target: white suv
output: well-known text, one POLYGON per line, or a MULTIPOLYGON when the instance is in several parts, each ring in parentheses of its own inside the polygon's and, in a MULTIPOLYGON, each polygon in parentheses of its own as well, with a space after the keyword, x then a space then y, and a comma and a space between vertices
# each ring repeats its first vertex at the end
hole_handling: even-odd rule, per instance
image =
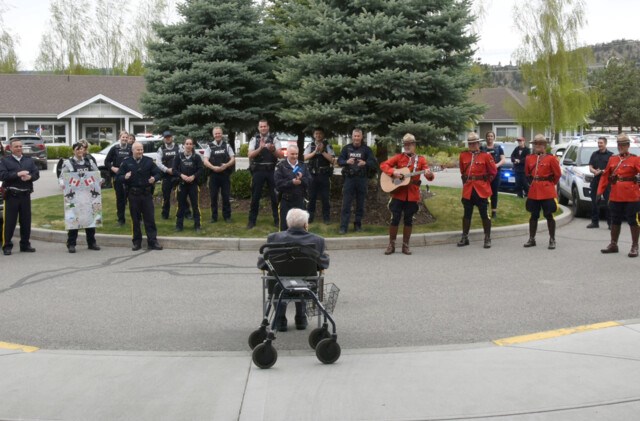
MULTIPOLYGON (((588 216, 591 210, 590 185, 594 175, 589 172, 589 161, 592 154, 598 149, 597 145, 597 141, 584 140, 582 141, 574 141, 569 144, 564 154, 560 159, 561 173, 561 177, 558 186, 558 197, 560 204, 567 205, 571 199, 573 212, 576 217, 588 216)), ((615 154, 618 154, 616 141, 608 141, 607 148, 615 154)), ((640 153, 640 147, 635 144, 631 144, 630 152, 637 155, 640 153)))

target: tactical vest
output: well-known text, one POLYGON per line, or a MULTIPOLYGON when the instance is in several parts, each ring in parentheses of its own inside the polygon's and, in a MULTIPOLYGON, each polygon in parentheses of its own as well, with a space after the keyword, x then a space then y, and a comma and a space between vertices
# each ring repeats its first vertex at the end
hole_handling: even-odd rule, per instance
POLYGON ((229 154, 227 149, 228 147, 226 142, 222 141, 220 145, 219 145, 214 141, 208 143, 210 150, 209 162, 215 166, 220 166, 230 161, 231 158, 229 154))
MULTIPOLYGON (((273 164, 277 163, 277 158, 265 147, 252 161, 259 164, 273 164)), ((260 144, 260 135, 258 134, 253 138, 254 144, 254 149, 258 149, 260 144)), ((266 143, 274 143, 275 145, 275 140, 273 135, 268 134, 267 138, 266 143)))
POLYGON ((113 162, 113 166, 118 167, 120 167, 124 160, 129 157, 132 156, 131 147, 128 145, 124 147, 124 148, 119 145, 117 145, 113 147, 116 149, 115 156, 113 162))
POLYGON ((357 161, 366 161, 368 157, 367 156, 366 149, 362 144, 358 149, 354 148, 353 144, 349 144, 346 146, 347 150, 347 160, 352 158, 356 159, 355 160, 354 164, 343 167, 343 175, 349 177, 363 177, 367 175, 366 166, 359 166, 357 161))
POLYGON ((165 146, 167 145, 163 143, 160 147, 163 153, 162 158, 162 163, 165 167, 172 168, 176 156, 178 155, 179 149, 178 145, 174 143, 172 148, 170 149, 165 146))
POLYGON ((183 152, 179 153, 180 167, 180 172, 187 176, 191 176, 197 173, 198 168, 196 162, 197 157, 196 156, 197 152, 194 151, 191 156, 187 157, 183 152))
MULTIPOLYGON (((321 154, 317 154, 308 161, 308 167, 311 174, 328 173, 333 167, 333 163, 329 161, 321 154)), ((317 146, 314 141, 310 146, 311 154, 316 150, 317 146)), ((323 151, 327 152, 328 142, 324 139, 323 144, 324 148, 323 151)))
POLYGON ((87 158, 85 156, 81 162, 77 162, 75 159, 71 158, 69 160, 74 171, 74 172, 81 173, 87 172, 92 170, 91 167, 92 169, 91 161, 87 158))

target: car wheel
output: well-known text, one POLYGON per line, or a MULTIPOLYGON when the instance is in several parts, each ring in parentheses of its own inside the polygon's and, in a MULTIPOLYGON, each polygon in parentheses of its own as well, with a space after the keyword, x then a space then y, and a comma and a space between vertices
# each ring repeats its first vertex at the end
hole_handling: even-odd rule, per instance
POLYGON ((575 217, 582 217, 586 216, 587 212, 586 206, 581 202, 579 196, 577 187, 573 185, 572 192, 572 210, 575 217))
POLYGON ((568 198, 563 195, 561 191, 559 184, 557 187, 557 191, 558 199, 560 205, 567 206, 569 202, 568 198))

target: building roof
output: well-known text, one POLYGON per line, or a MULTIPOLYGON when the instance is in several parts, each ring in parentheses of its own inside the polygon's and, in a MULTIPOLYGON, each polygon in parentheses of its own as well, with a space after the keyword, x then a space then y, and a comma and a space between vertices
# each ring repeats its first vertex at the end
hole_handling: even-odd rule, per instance
POLYGON ((66 75, 12 74, 0 74, 0 95, 3 99, 0 103, 0 115, 58 115, 98 95, 103 95, 131 109, 141 113, 140 106, 140 99, 145 89, 145 82, 144 77, 136 76, 102 76, 66 75))
POLYGON ((510 104, 514 103, 523 108, 529 99, 523 94, 506 87, 499 87, 495 88, 484 88, 473 90, 470 96, 471 101, 475 103, 485 105, 488 107, 486 111, 480 119, 481 122, 502 121, 514 121, 515 117, 510 109, 510 104))

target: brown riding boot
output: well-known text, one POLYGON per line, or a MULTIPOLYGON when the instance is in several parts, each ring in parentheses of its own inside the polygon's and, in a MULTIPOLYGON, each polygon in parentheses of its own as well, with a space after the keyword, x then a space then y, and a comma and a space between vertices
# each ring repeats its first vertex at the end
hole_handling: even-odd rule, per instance
POLYGON ((409 226, 405 225, 403 229, 403 236, 402 253, 406 255, 411 255, 412 253, 409 247, 409 243, 412 231, 412 226, 409 226))
POLYGON ((482 221, 484 233, 484 243, 483 247, 487 249, 492 247, 491 246, 491 232, 492 220, 490 219, 483 219, 482 221))
POLYGON ((609 245, 605 249, 601 249, 601 253, 606 254, 614 253, 618 253, 619 251, 617 243, 618 241, 621 229, 621 225, 613 225, 612 223, 611 230, 611 240, 609 245))
POLYGON ((628 257, 638 257, 639 248, 638 245, 639 238, 640 232, 640 226, 635 225, 637 226, 630 226, 631 230, 632 244, 629 254, 628 252, 628 257))
POLYGON ((468 234, 470 229, 471 221, 470 219, 464 219, 463 217, 463 230, 461 238, 457 244, 458 247, 466 246, 470 244, 469 243, 468 234))
POLYGON ((530 236, 529 239, 524 245, 525 248, 532 247, 536 246, 536 242, 535 238, 537 230, 538 220, 536 219, 530 219, 529 222, 529 232, 530 236))
POLYGON ((389 228, 389 243, 384 253, 385 255, 389 255, 395 253, 395 243, 397 235, 398 230, 398 226, 393 226, 392 224, 389 228))
POLYGON ((547 223, 549 235, 550 238, 549 241, 548 249, 552 250, 556 248, 555 236, 556 222, 552 217, 551 219, 547 219, 547 223))

